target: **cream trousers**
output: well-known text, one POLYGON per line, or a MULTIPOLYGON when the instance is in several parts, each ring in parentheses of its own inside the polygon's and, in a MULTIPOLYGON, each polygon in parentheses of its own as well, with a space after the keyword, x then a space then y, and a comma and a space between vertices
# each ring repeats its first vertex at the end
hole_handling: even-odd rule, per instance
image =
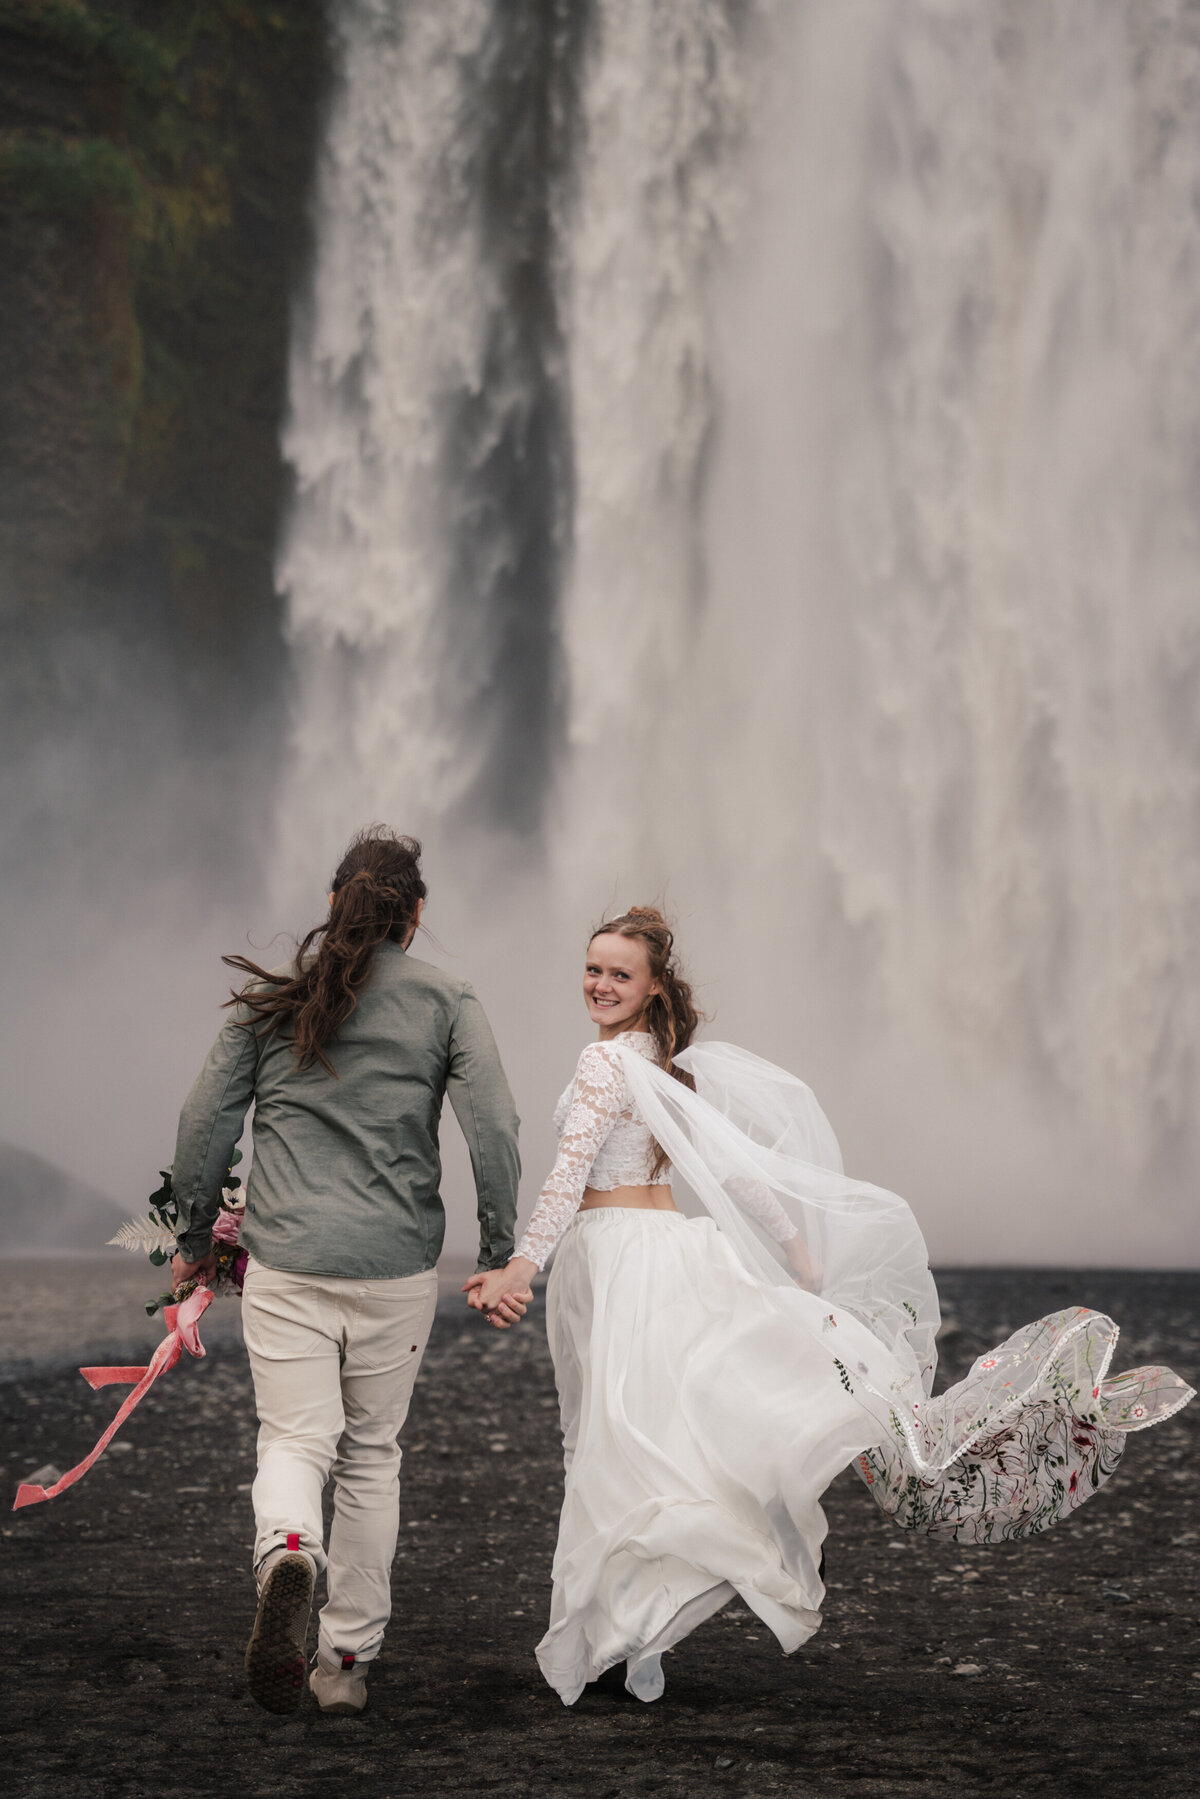
POLYGON ((405 1420, 437 1304, 436 1270, 401 1279, 357 1279, 286 1273, 251 1261, 246 1274, 242 1309, 243 1331, 253 1377, 259 1422, 257 1475, 253 1487, 256 1573, 272 1550, 298 1546, 326 1570, 327 1600, 320 1614, 319 1647, 333 1658, 351 1653, 363 1663, 377 1654, 391 1610, 390 1575, 398 1538, 400 1449, 396 1440, 405 1420), (328 1558, 323 1547, 322 1493, 331 1472, 336 1482, 328 1558))

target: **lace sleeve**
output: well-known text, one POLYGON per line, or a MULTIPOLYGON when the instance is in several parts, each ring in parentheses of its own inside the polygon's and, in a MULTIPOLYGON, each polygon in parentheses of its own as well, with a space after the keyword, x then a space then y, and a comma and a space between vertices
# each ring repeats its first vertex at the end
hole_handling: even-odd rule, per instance
POLYGON ((737 1176, 724 1183, 730 1195, 750 1217, 754 1218, 775 1241, 781 1244, 787 1243, 798 1235, 797 1227, 775 1199, 766 1183, 750 1177, 737 1176))
POLYGON ((618 1053, 601 1043, 587 1044, 580 1058, 555 1162, 538 1198, 537 1205, 515 1253, 542 1268, 578 1208, 595 1157, 621 1112, 625 1097, 625 1080, 618 1053))

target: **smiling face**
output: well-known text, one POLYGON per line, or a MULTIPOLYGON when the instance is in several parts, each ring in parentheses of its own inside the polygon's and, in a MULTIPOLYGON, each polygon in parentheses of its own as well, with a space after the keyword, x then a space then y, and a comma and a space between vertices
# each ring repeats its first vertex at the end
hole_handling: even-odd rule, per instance
POLYGON ((589 943, 585 965, 583 992, 590 1017, 599 1027, 601 1039, 610 1038, 637 1025, 650 999, 660 988, 651 973, 646 945, 638 939, 611 933, 600 933, 589 943))

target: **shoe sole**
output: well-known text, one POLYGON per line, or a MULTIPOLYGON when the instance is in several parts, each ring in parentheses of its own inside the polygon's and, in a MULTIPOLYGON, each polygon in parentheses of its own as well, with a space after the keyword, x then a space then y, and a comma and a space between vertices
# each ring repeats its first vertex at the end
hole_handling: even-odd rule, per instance
POLYGON ((358 1706, 344 1701, 322 1704, 318 1702, 323 1715, 353 1717, 361 1716, 365 1708, 365 1701, 363 1706, 358 1706))
POLYGON ((246 1650, 245 1669, 248 1692, 263 1709, 275 1714, 287 1714, 299 1707, 306 1675, 305 1642, 314 1586, 314 1574, 306 1558, 298 1555, 284 1555, 271 1569, 261 1590, 254 1629, 246 1650))

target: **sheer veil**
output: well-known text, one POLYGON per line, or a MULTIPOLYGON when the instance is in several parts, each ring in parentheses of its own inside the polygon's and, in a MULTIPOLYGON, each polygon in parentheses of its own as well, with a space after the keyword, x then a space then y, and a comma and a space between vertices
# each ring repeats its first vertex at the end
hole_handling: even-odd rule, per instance
POLYGON ((940 1312, 923 1235, 907 1203, 892 1192, 845 1176, 836 1136, 810 1089, 793 1075, 734 1045, 706 1041, 681 1052, 675 1062, 695 1080, 695 1093, 632 1049, 622 1049, 622 1062, 632 1097, 652 1134, 753 1280, 788 1290, 798 1327, 822 1335, 844 1384, 879 1424, 879 1443, 901 1471, 927 1483, 1002 1427, 1006 1418, 1041 1394, 1084 1428, 1121 1434, 1157 1422, 1187 1401, 1192 1390, 1166 1369, 1140 1370, 1105 1383, 1118 1329, 1106 1316, 1078 1306, 1028 1325, 974 1365, 966 1379, 931 1399, 940 1312), (815 1266, 812 1292, 802 1289, 765 1219, 780 1225, 779 1211, 803 1238, 815 1266))
POLYGON ((845 1176, 836 1135, 811 1090, 795 1076, 734 1045, 708 1042, 683 1051, 677 1064, 696 1080, 695 1094, 643 1057, 625 1056, 627 1078, 649 1128, 689 1187, 729 1238, 750 1271, 773 1284, 794 1286, 796 1280, 779 1247, 746 1202, 765 1189, 804 1239, 817 1266, 818 1295, 859 1319, 909 1373, 927 1386, 932 1381, 939 1310, 924 1239, 909 1206, 894 1193, 845 1176))

